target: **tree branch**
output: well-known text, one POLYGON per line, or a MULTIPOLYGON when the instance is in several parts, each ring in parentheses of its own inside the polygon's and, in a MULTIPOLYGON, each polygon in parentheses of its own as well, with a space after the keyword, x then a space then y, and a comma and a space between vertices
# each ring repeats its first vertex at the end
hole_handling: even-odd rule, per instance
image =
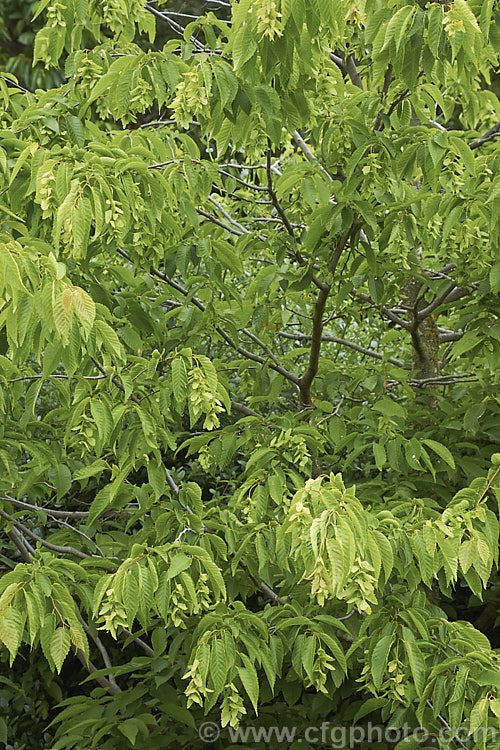
MULTIPOLYGON (((345 339, 336 337, 330 334, 324 334, 322 337, 322 342, 330 342, 346 346, 362 354, 381 360, 384 358, 382 354, 373 350, 361 346, 345 339)), ((279 335, 285 338, 299 340, 311 340, 311 334, 291 333, 279 331, 279 335)), ((411 365, 392 357, 386 359, 390 363, 407 370, 412 370, 411 365)))
POLYGON ((352 294, 353 294, 363 300, 368 302, 384 316, 395 323, 407 330, 410 330, 410 323, 402 318, 391 310, 385 307, 374 302, 370 296, 364 293, 355 290, 352 294))
POLYGON ((47 548, 60 554, 70 554, 81 559, 87 559, 93 557, 99 557, 94 555, 89 555, 71 546, 62 546, 51 544, 33 532, 22 523, 2 510, 0 508, 0 516, 14 525, 21 532, 35 541, 40 543, 47 548))
MULTIPOLYGON (((227 344, 242 356, 263 365, 267 364, 272 369, 285 377, 290 382, 297 386, 299 383, 299 378, 293 373, 275 361, 267 359, 261 356, 249 351, 237 344, 227 332, 218 324, 215 329, 227 344)), ((163 272, 153 266, 150 266, 150 275, 158 278, 172 288, 179 292, 198 308, 201 312, 205 312, 206 307, 202 302, 195 297, 190 295, 189 291, 179 284, 171 279, 163 272)), ((130 256, 122 249, 118 247, 117 252, 132 263, 130 256)), ((267 346, 261 341, 259 345, 265 348, 267 346)), ((123 386, 120 382, 119 387, 124 390, 123 386)), ((100 371, 104 370, 99 365, 100 371)))
MULTIPOLYGON (((326 303, 331 288, 331 284, 326 284, 324 289, 320 289, 316 299, 312 320, 311 346, 310 350, 308 367, 300 379, 299 384, 301 406, 311 406, 311 385, 317 373, 322 339, 323 323, 323 316, 326 303)), ((329 264, 328 269, 329 273, 333 276, 337 267, 341 255, 355 227, 356 217, 348 230, 340 239, 329 264)))
MULTIPOLYGON (((92 634, 88 625, 88 624, 80 614, 79 620, 86 633, 91 637, 102 656, 105 665, 108 669, 112 669, 112 665, 107 651, 99 636, 92 634)), ((121 692, 121 690, 117 684, 113 673, 110 673, 108 679, 109 683, 117 692, 121 692)))
POLYGON ((449 304, 475 291, 478 285, 475 283, 470 286, 472 287, 459 287, 452 283, 444 293, 437 297, 428 305, 420 310, 418 310, 416 315, 419 322, 429 316, 435 309, 445 302, 449 304))
POLYGON ((14 527, 7 533, 9 537, 14 544, 16 546, 25 562, 30 563, 35 555, 35 551, 33 547, 27 542, 19 531, 14 527))
POLYGON ((344 56, 344 63, 345 69, 352 83, 363 91, 364 89, 363 84, 355 63, 354 55, 350 54, 344 56))
POLYGON ((15 507, 26 510, 36 512, 45 512, 56 518, 65 518, 84 519, 88 518, 89 513, 86 511, 65 511, 42 507, 30 504, 23 501, 20 501, 7 495, 0 496, 0 500, 4 500, 10 503, 15 507))
POLYGON ((481 146, 485 143, 491 140, 500 135, 500 122, 497 122, 496 124, 477 139, 468 144, 470 149, 475 149, 481 146))
POLYGON ((266 163, 267 187, 271 200, 279 215, 289 235, 295 240, 294 230, 279 200, 273 187, 271 167, 271 154, 270 145, 271 147, 270 139, 268 139, 268 149, 266 153, 266 163))
POLYGON ((243 404, 231 400, 231 405, 233 409, 247 416, 252 416, 260 419, 264 419, 263 415, 262 415, 243 404))
MULTIPOLYGON (((115 695, 122 692, 115 682, 114 686, 111 681, 102 676, 96 676, 94 679, 103 687, 105 688, 110 695, 115 695)), ((75 649, 75 653, 78 659, 87 671, 91 674, 98 671, 96 666, 90 660, 87 660, 81 649, 75 649)))

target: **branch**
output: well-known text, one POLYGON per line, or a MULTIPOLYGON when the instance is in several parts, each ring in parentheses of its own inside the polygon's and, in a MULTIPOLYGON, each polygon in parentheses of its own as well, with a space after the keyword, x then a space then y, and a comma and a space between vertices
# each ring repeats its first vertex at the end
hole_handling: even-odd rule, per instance
MULTIPOLYGON (((249 351, 237 344, 227 332, 218 324, 215 329, 227 344, 242 356, 263 365, 267 364, 272 369, 282 375, 289 381, 295 385, 299 385, 299 378, 290 371, 275 361, 267 359, 261 356, 249 351)), ((205 312, 206 308, 204 304, 194 296, 191 296, 188 290, 178 283, 169 278, 165 273, 151 265, 150 268, 150 275, 158 278, 163 282, 167 284, 184 296, 202 312, 205 312)), ((122 249, 118 247, 117 252, 132 263, 130 256, 122 249)), ((117 380, 117 386, 124 390, 123 385, 117 380)), ((265 344, 259 340, 259 345, 266 349, 265 344)), ((103 373, 104 369, 99 365, 99 368, 103 373)))
POLYGON ((252 581, 265 595, 268 598, 274 602, 283 605, 288 603, 277 594, 265 583, 255 578, 252 574, 248 572, 248 567, 246 563, 243 559, 240 559, 239 562, 240 567, 247 571, 249 576, 252 581))
MULTIPOLYGON (((28 93, 32 94, 33 92, 26 88, 21 85, 13 80, 9 78, 4 75, 0 75, 0 79, 4 80, 7 83, 11 86, 26 93, 28 93)), ((38 96, 34 98, 38 99, 38 96)))
POLYGON ((350 78, 352 83, 363 91, 363 84, 355 63, 354 55, 346 55, 344 63, 346 71, 350 78))
MULTIPOLYGON (((183 26, 182 26, 172 19, 152 6, 146 3, 145 8, 154 15, 159 18, 165 21, 170 27, 174 31, 183 37, 185 30, 183 26)), ((206 50, 205 46, 198 40, 193 36, 189 38, 198 51, 205 51, 213 54, 213 50, 206 50)))
POLYGON ((295 240, 294 230, 285 212, 278 199, 273 187, 271 167, 271 162, 270 139, 268 139, 268 149, 266 155, 266 163, 267 187, 271 200, 279 215, 289 235, 295 240))
POLYGON ((463 331, 453 332, 455 331, 449 331, 445 329, 438 327, 437 329, 439 334, 438 338, 440 343, 445 342, 451 342, 460 340, 463 337, 464 333, 463 331))
MULTIPOLYGON (((347 339, 340 339, 326 332, 321 338, 322 341, 330 341, 335 344, 340 344, 341 346, 345 346, 369 357, 373 357, 376 359, 384 359, 384 355, 371 349, 367 349, 363 346, 356 344, 352 341, 347 341, 347 339)), ((294 339, 298 341, 311 341, 311 335, 307 333, 288 333, 285 331, 280 331, 279 335, 286 339, 294 339)), ((406 370, 412 370, 411 365, 393 357, 388 357, 386 361, 397 367, 401 367, 406 370)))
POLYGON ((444 293, 437 297, 426 307, 418 311, 416 315, 419 322, 429 316, 435 309, 445 302, 449 304, 471 293, 477 289, 478 284, 474 283, 469 287, 458 287, 453 282, 444 293))
POLYGON ((293 139, 305 156, 307 160, 311 162, 312 164, 316 164, 321 170, 328 178, 328 179, 333 181, 333 177, 331 175, 318 160, 300 134, 298 130, 293 130, 293 139))
POLYGON ((89 513, 85 511, 69 511, 55 510, 30 504, 23 501, 20 501, 7 495, 0 496, 0 500, 4 500, 10 503, 15 507, 29 511, 40 512, 45 512, 56 518, 67 518, 84 519, 88 518, 89 513))
POLYGON ((485 143, 493 139, 500 134, 500 122, 497 122, 494 126, 487 131, 480 137, 468 144, 470 149, 475 149, 481 146, 485 143))
MULTIPOLYGON (((105 665, 108 669, 112 669, 112 665, 107 651, 99 636, 92 634, 88 625, 88 624, 80 614, 79 620, 86 633, 91 637, 102 656, 105 665)), ((108 679, 109 683, 117 692, 121 692, 121 690, 117 684, 113 673, 110 673, 108 679)))
POLYGON ((153 658, 155 657, 155 652, 145 641, 140 638, 135 636, 127 629, 123 627, 123 632, 130 637, 132 637, 137 644, 142 648, 147 655, 153 658))
MULTIPOLYGON (((441 722, 444 728, 449 732, 452 730, 446 719, 438 712, 437 717, 441 722)), ((459 744, 464 750, 468 750, 468 746, 457 736, 452 739, 459 744)), ((428 699, 426 702, 433 712, 435 711, 433 704, 428 699)))
POLYGON ((229 225, 221 221, 211 214, 199 208, 196 208, 197 213, 202 216, 206 218, 213 223, 223 228, 233 234, 241 236, 249 231, 243 228, 243 232, 233 228, 229 225))
POLYGON ((230 223, 238 228, 243 233, 251 233, 246 228, 237 221, 233 219, 225 209, 213 198, 209 195, 208 199, 217 209, 230 223))
MULTIPOLYGON (((300 397, 302 406, 311 406, 311 386, 318 369, 319 358, 322 339, 323 323, 323 316, 326 303, 331 288, 331 284, 326 284, 324 289, 320 289, 316 299, 312 320, 311 349, 310 347, 309 361, 307 369, 299 381, 300 397)), ((356 216, 350 228, 340 239, 328 267, 328 271, 333 276, 335 272, 342 253, 355 227, 356 216)))
POLYGON ((262 415, 243 404, 231 400, 231 405, 234 410, 239 412, 247 416, 255 417, 260 419, 264 419, 263 415, 262 415))
POLYGON ((12 542, 15 544, 25 562, 30 563, 35 555, 35 551, 33 547, 27 542, 19 531, 14 527, 7 533, 12 542))
POLYGON ((75 548, 68 546, 62 546, 51 544, 33 532, 22 523, 2 510, 0 508, 0 516, 14 525, 20 531, 35 541, 40 543, 47 548, 60 554, 71 554, 81 559, 86 559, 97 556, 93 555, 89 555, 75 548))
POLYGON ((391 310, 374 302, 370 296, 364 293, 355 290, 352 294, 356 295, 361 299, 370 303, 374 308, 378 309, 380 313, 395 323, 399 325, 407 330, 410 330, 410 323, 402 318, 391 310))
MULTIPOLYGON (((107 679, 103 676, 96 676, 94 679, 103 687, 107 690, 110 695, 115 695, 122 692, 115 682, 114 686, 111 681, 107 679)), ((91 674, 98 671, 96 666, 89 660, 86 659, 84 653, 79 649, 75 649, 75 653, 77 657, 81 663, 84 667, 91 674)))

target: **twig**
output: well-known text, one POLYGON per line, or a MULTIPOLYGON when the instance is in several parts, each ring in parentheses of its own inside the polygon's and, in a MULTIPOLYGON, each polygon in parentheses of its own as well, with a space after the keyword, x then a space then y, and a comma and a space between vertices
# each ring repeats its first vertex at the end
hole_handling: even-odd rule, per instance
MULTIPOLYGON (((115 695, 122 692, 115 682, 114 686, 111 681, 107 679, 103 676, 96 676, 94 679, 103 687, 107 690, 110 695, 115 695)), ((96 666, 89 659, 88 661, 83 653, 80 649, 75 649, 75 653, 77 657, 81 663, 88 671, 91 674, 98 671, 96 666)))
POLYGON ((321 164, 317 158, 306 143, 298 130, 293 130, 293 138, 306 157, 308 161, 317 165, 321 170, 332 181, 334 181, 332 177, 322 164, 321 164))
POLYGON ((132 632, 125 628, 121 628, 123 632, 130 637, 132 637, 137 644, 142 648, 147 655, 153 658, 155 657, 155 653, 153 649, 143 640, 139 637, 134 636, 132 632))
MULTIPOLYGON (((267 364, 272 369, 285 377, 290 382, 297 386, 299 382, 299 378, 293 373, 274 361, 265 358, 247 350, 235 342, 232 338, 220 325, 216 325, 215 329, 227 344, 241 355, 246 358, 259 363, 263 365, 267 364)), ((205 312, 206 308, 204 304, 198 299, 190 294, 190 292, 181 285, 168 277, 165 273, 153 266, 150 266, 150 275, 155 276, 175 290, 179 292, 185 297, 202 312, 205 312)), ((130 262, 132 261, 129 255, 121 248, 117 248, 117 252, 130 262)), ((123 386, 120 382, 119 387, 124 390, 123 386)), ((265 346, 262 341, 260 345, 265 346)), ((104 369, 99 366, 101 371, 104 369)))
POLYGON ((231 405, 233 409, 247 416, 255 417, 260 419, 264 419, 263 415, 262 415, 245 405, 231 400, 231 405))
MULTIPOLYGON (((373 350, 363 347, 353 342, 327 334, 322 334, 322 342, 332 342, 337 344, 346 346, 362 354, 381 360, 385 357, 382 354, 373 350)), ((297 340, 311 340, 311 334, 291 333, 280 331, 279 335, 285 338, 297 340)), ((398 359, 389 356, 386 360, 390 363, 407 370, 411 370, 412 366, 398 359)))
MULTIPOLYGON (((446 719, 438 712, 437 717, 441 722, 443 726, 447 731, 451 731, 451 728, 446 719)), ((467 746, 457 735, 452 739, 456 742, 463 748, 466 750, 468 750, 467 746)), ((434 707, 431 701, 427 700, 426 703, 434 713, 434 707)))
POLYGON ((46 512, 56 518, 67 518, 84 519, 88 518, 89 513, 86 511, 66 511, 51 509, 30 504, 23 501, 20 501, 7 495, 0 496, 0 500, 4 500, 21 509, 37 512, 46 512))
MULTIPOLYGON (((105 665, 108 669, 112 669, 112 665, 107 651, 99 636, 92 634, 88 624, 80 614, 79 620, 86 633, 91 637, 102 656, 105 665)), ((108 678, 110 685, 118 691, 116 692, 121 692, 121 690, 117 684, 113 673, 110 673, 108 678)))
POLYGON ((250 578, 255 585, 264 593, 266 597, 278 604, 284 605, 288 603, 277 594, 264 582, 260 581, 256 578, 248 571, 248 567, 246 563, 243 559, 240 559, 239 562, 240 567, 247 571, 250 578))
POLYGON ((2 510, 0 508, 0 517, 1 517, 10 522, 20 531, 35 541, 40 543, 47 548, 60 554, 70 554, 82 559, 86 559, 97 556, 93 555, 89 555, 71 546, 61 546, 52 544, 40 537, 19 521, 2 510))
POLYGON ((200 208, 196 208, 197 213, 202 216, 206 218, 213 223, 225 229, 231 233, 240 236, 249 232, 244 227, 242 231, 233 228, 229 225, 216 218, 216 217, 200 208))
POLYGON ((233 225, 240 229, 242 233, 251 233, 237 221, 233 219, 225 209, 213 198, 209 195, 208 199, 227 220, 233 225))
POLYGON ((295 240, 294 230, 279 200, 273 187, 271 167, 271 149, 270 151, 271 143, 269 138, 268 141, 268 149, 266 155, 266 163, 267 185, 268 192, 272 202, 278 213, 289 235, 295 240))
MULTIPOLYGON (((311 405, 311 386, 318 369, 320 350, 322 341, 323 321, 323 316, 326 303, 331 288, 331 284, 326 284, 324 289, 320 289, 317 296, 314 309, 312 321, 311 343, 308 366, 306 370, 300 379, 299 383, 301 406, 307 406, 311 405)), ((341 255, 349 239, 355 228, 356 216, 347 232, 340 239, 330 261, 328 268, 329 273, 333 276, 337 267, 341 255)))
MULTIPOLYGON (((166 14, 159 11, 155 8, 147 3, 146 2, 145 8, 154 15, 159 18, 165 21, 170 27, 174 31, 182 36, 183 36, 185 31, 184 27, 179 24, 175 21, 167 16, 166 14)), ((198 40, 193 36, 189 38, 198 51, 207 51, 212 52, 212 50, 206 50, 205 46, 198 40)))
POLYGON ((374 302, 370 296, 364 293, 358 291, 354 291, 350 296, 357 296, 361 299, 368 302, 375 308, 383 315, 407 330, 410 330, 410 323, 402 318, 391 310, 385 307, 374 302))
POLYGON ((30 563, 35 555, 35 550, 16 528, 14 527, 7 533, 12 542, 15 544, 25 562, 30 563))
POLYGON ((18 83, 7 77, 3 75, 0 75, 0 79, 4 80, 7 83, 11 86, 20 90, 24 92, 25 93, 29 93, 35 95, 31 91, 18 83))
POLYGON ((470 149, 475 149, 481 146, 485 143, 491 140, 500 134, 500 121, 487 131, 480 137, 468 144, 470 149))

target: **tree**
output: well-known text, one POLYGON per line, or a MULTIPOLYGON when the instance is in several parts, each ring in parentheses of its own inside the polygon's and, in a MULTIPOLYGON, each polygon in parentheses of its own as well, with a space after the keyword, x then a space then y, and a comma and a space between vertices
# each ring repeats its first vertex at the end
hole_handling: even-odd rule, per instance
MULTIPOLYGON (((241 742, 288 742, 291 747, 341 747, 340 727, 395 726, 400 748, 499 748, 500 676, 498 661, 498 511, 500 500, 499 306, 499 103, 490 80, 499 59, 499 13, 492 0, 466 2, 246 0, 170 8, 131 0, 40 0, 32 62, 47 69, 44 89, 6 70, 1 76, 1 343, 2 423, 0 637, 5 673, 2 695, 9 721, 0 720, 0 739, 14 748, 30 747, 26 716, 38 723, 40 748, 99 748, 228 746, 237 727, 274 728, 275 735, 238 735, 241 742), (221 741, 195 730, 207 719, 224 728, 221 741), (432 737, 401 734, 422 726, 432 737)), ((14 39, 12 28, 4 24, 4 39, 14 39)))

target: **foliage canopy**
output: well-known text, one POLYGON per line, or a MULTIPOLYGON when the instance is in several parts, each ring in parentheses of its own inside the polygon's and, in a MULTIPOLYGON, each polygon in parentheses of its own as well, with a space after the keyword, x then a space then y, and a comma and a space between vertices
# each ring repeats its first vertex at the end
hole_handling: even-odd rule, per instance
MULTIPOLYGON (((498 513, 500 498, 499 306, 500 110, 492 76, 498 63, 500 15, 494 0, 443 3, 408 0, 243 0, 180 7, 129 0, 42 0, 35 5, 32 90, 19 61, 0 75, 0 209, 3 224, 0 239, 0 516, 1 520, 0 639, 5 672, 0 693, 10 719, 0 719, 0 740, 17 750, 30 746, 24 716, 38 713, 30 692, 47 690, 39 747, 54 748, 202 747, 194 729, 207 717, 223 726, 319 726, 324 722, 426 727, 441 748, 500 748, 500 674, 498 654, 498 513), (70 690, 68 664, 83 666, 70 690), (490 726, 494 739, 475 730, 490 726)), ((409 750, 420 744, 411 737, 396 747, 409 750)), ((5 22, 0 34, 12 44, 5 22)))

